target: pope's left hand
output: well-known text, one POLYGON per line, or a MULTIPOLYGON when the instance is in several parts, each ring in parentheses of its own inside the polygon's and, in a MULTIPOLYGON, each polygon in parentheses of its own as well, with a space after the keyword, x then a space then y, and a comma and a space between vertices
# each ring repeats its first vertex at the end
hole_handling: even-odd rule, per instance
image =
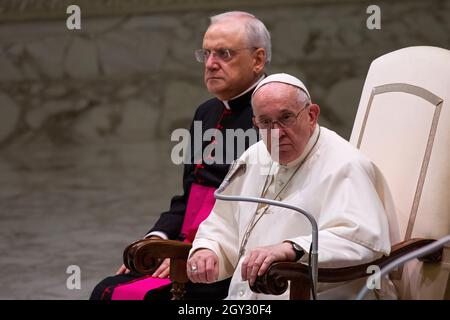
POLYGON ((289 242, 283 242, 283 243, 275 245, 260 247, 255 248, 246 255, 242 264, 241 273, 242 279, 243 281, 248 280, 251 287, 255 281, 257 276, 263 275, 271 264, 278 261, 295 261, 295 252, 289 242))

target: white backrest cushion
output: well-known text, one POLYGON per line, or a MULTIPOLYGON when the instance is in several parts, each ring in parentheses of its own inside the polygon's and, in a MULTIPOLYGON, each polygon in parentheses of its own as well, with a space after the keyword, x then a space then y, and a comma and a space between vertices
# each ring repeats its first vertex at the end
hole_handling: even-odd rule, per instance
POLYGON ((450 50, 433 47, 411 47, 392 52, 374 60, 370 67, 361 98, 350 141, 371 158, 384 174, 392 192, 397 209, 401 235, 403 238, 420 237, 438 238, 450 233, 450 50))

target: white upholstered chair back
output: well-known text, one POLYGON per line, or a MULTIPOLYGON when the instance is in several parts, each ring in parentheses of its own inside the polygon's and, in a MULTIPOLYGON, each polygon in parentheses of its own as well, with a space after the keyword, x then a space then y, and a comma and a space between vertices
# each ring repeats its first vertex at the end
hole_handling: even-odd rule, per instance
MULTIPOLYGON (((394 198, 399 226, 401 240, 413 238, 439 238, 450 233, 450 51, 441 48, 420 46, 401 49, 382 56, 373 61, 370 67, 363 90, 350 141, 371 159, 385 176, 394 198)), ((443 261, 439 264, 424 264, 416 260, 407 264, 403 269, 401 281, 397 283, 401 299, 436 299, 449 298, 450 247, 444 250, 443 261)))

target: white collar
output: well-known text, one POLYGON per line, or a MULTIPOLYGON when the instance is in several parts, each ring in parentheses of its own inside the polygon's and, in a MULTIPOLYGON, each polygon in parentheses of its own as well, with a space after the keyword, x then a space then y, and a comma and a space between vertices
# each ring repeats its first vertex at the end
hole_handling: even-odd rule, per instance
POLYGON ((227 109, 230 109, 230 107, 228 103, 229 101, 237 98, 247 93, 252 90, 265 78, 265 74, 263 74, 255 83, 246 90, 243 92, 232 98, 228 100, 222 100, 222 101, 227 109))

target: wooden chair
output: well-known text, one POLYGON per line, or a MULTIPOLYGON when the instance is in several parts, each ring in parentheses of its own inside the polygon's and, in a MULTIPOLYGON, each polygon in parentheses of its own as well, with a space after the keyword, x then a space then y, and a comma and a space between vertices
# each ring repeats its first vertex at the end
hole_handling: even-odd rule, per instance
POLYGON ((170 272, 169 276, 172 281, 172 288, 171 292, 174 300, 181 300, 185 292, 184 286, 189 281, 187 275, 186 268, 188 253, 191 248, 191 244, 179 241, 167 240, 142 239, 134 242, 125 249, 123 256, 124 263, 127 268, 145 275, 152 274, 156 269, 161 261, 166 258, 170 258, 170 272))
MULTIPOLYGON (((394 244, 391 255, 366 264, 343 268, 319 268, 318 283, 335 283, 368 277, 367 267, 371 265, 382 267, 394 259, 424 246, 432 241, 450 233, 450 51, 433 47, 411 47, 392 52, 374 60, 370 67, 363 90, 350 141, 371 159, 383 173, 391 189, 395 204, 399 226, 392 222, 391 228, 399 228, 403 241, 394 244)), ((450 267, 450 250, 448 246, 421 260, 409 262, 394 275, 397 290, 401 299, 450 299, 449 271, 450 267)), ((124 254, 124 260, 127 267, 145 274, 151 273, 156 264, 155 258, 171 257, 171 278, 174 283, 174 299, 182 298, 184 285, 187 281, 185 265, 190 244, 173 241, 140 240, 127 248, 124 254)), ((271 265, 265 275, 258 278, 252 290, 262 293, 279 295, 290 288, 290 299, 310 299, 310 281, 308 267, 300 263, 279 262, 271 265)), ((391 222, 396 220, 388 217, 391 222)))

